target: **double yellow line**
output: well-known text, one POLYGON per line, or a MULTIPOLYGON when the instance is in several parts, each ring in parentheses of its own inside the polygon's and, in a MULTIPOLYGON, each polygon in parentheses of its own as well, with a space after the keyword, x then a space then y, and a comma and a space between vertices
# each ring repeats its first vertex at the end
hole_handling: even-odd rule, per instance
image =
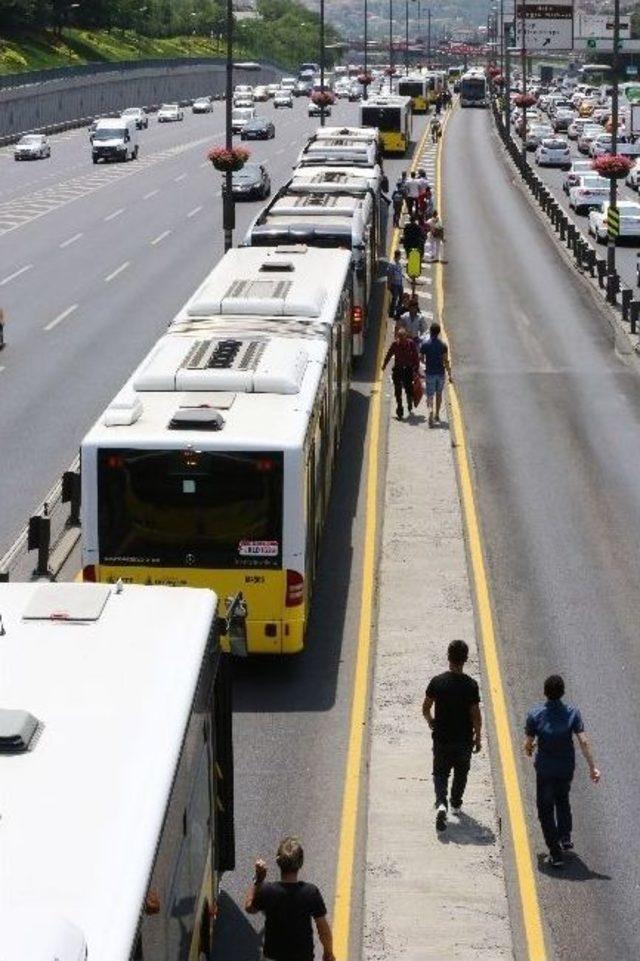
MULTIPOLYGON (((381 432, 382 359, 388 329, 383 317, 380 324, 374 378, 371 390, 367 452, 365 524, 359 628, 341 818, 334 909, 334 944, 337 961, 356 961, 349 955, 349 946, 362 767, 369 700, 378 524, 379 476, 379 447, 381 432)), ((503 781, 513 841, 528 961, 547 961, 540 910, 500 668, 485 564, 460 403, 452 384, 449 389, 449 406, 456 443, 457 464, 483 653, 498 744, 503 781)), ((442 264, 437 264, 435 280, 436 302, 441 325, 444 312, 444 290, 442 264)), ((442 211, 442 140, 437 151, 437 210, 442 211)), ((415 152, 411 169, 416 169, 428 134, 427 127, 415 152)), ((395 250, 400 233, 396 227, 392 235, 390 250, 395 250)), ((443 134, 449 119, 450 111, 443 124, 443 134)))

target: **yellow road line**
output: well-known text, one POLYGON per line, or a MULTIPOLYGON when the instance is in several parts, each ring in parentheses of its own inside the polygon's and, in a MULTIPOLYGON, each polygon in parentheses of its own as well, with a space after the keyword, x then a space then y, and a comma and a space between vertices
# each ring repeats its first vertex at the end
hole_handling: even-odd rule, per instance
MULTIPOLYGON (((527 949, 529 961, 546 961, 547 956, 545 947, 541 914, 517 769, 500 666, 485 562, 460 401, 454 386, 450 385, 448 398, 456 445, 455 450, 457 459, 461 494, 485 666, 489 683, 490 699, 497 737, 503 782, 511 830, 527 949)), ((439 319, 444 332, 445 303, 442 265, 438 264, 436 270, 436 299, 439 319)), ((436 186, 438 211, 442 206, 441 146, 436 159, 436 186)))
MULTIPOLYGON (((333 919, 334 949, 338 961, 348 961, 352 895, 362 762, 367 714, 374 606, 374 592, 378 519, 379 444, 381 425, 382 360, 387 334, 386 312, 387 297, 385 297, 377 347, 375 372, 371 392, 367 454, 365 525, 362 571, 362 585, 357 650, 343 796, 333 919)), ((414 154, 411 169, 415 169, 427 136, 426 129, 414 154)), ((396 227, 392 234, 390 250, 394 250, 398 242, 399 231, 396 227)))

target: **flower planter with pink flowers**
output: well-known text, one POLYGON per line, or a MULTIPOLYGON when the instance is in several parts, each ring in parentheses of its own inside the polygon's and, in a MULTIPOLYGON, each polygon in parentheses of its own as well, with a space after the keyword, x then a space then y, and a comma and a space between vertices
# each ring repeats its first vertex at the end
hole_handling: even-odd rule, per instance
POLYGON ((360 73, 357 77, 358 83, 365 87, 371 84, 373 79, 371 73, 365 72, 367 73, 360 73))
POLYGON ((601 176, 611 179, 622 179, 626 177, 633 165, 633 161, 627 156, 616 154, 604 154, 594 159, 592 165, 593 169, 601 176))
POLYGON ((207 158, 212 164, 215 169, 222 172, 236 172, 242 169, 250 157, 250 153, 246 149, 239 147, 234 147, 230 149, 223 147, 217 147, 211 149, 207 154, 207 158))
POLYGON ((395 76, 397 71, 394 67, 387 67, 384 72, 385 76, 390 77, 391 77, 395 76))
POLYGON ((312 102, 317 106, 321 108, 329 107, 335 103, 335 96, 329 91, 317 91, 311 95, 312 102))
POLYGON ((528 108, 534 106, 536 102, 536 97, 531 94, 518 94, 514 99, 514 103, 516 107, 523 108, 528 108))

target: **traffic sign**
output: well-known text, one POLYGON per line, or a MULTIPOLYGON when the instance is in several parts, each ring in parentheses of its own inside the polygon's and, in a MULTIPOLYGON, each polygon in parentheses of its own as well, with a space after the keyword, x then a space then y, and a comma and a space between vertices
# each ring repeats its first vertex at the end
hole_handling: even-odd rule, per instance
POLYGON ((587 48, 592 49, 596 49, 597 45, 597 40, 594 38, 591 38, 587 39, 587 48))
POLYGON ((607 224, 608 236, 614 239, 619 236, 620 228, 620 214, 618 209, 616 208, 609 207, 607 214, 607 224))
POLYGON ((531 0, 519 0, 515 10, 516 45, 527 50, 564 50, 573 48, 573 4, 564 0, 546 0, 546 2, 531 2, 531 0))

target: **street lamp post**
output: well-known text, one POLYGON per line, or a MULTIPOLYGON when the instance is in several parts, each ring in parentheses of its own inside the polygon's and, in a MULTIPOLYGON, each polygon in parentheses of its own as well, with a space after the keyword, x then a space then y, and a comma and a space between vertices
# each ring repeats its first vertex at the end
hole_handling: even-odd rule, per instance
MULTIPOLYGON (((225 97, 225 147, 229 152, 233 149, 232 111, 233 103, 233 0, 227 0, 226 11, 226 74, 225 97)), ((226 252, 233 246, 233 231, 235 227, 235 206, 233 194, 233 173, 231 169, 225 171, 225 179, 223 205, 224 248, 226 252)))
POLYGON ((405 0, 405 76, 408 76, 409 70, 409 0, 405 0))
MULTIPOLYGON (((611 106, 612 143, 611 150, 612 154, 617 154, 618 144, 619 96, 619 58, 620 26, 620 0, 614 0, 613 43, 612 63, 613 83, 611 106)), ((609 234, 607 244, 607 273, 611 279, 616 269, 616 236, 609 234)), ((615 211, 617 207, 617 178, 611 177, 609 191, 609 208, 615 211)), ((612 289, 608 296, 611 301, 616 300, 612 289)))
POLYGON ((427 13, 427 66, 430 70, 431 66, 431 10, 432 9, 428 8, 427 13))
MULTIPOLYGON (((322 95, 325 91, 325 58, 326 54, 325 43, 325 7, 324 0, 320 0, 320 81, 322 95)), ((325 107, 322 99, 320 106, 320 125, 325 126, 325 107)))
POLYGON ((393 0, 389 0, 389 91, 391 94, 392 88, 393 64, 393 0))
POLYGON ((523 104, 522 123, 522 139, 521 162, 523 167, 527 165, 527 110, 526 100, 527 92, 527 69, 526 46, 526 15, 525 6, 526 0, 519 0, 520 4, 521 18, 521 63, 523 104))
MULTIPOLYGON (((367 22, 368 18, 368 0, 364 0, 364 17, 363 48, 363 71, 366 78, 368 71, 368 26, 367 22)), ((368 100, 368 84, 365 82, 363 89, 363 100, 368 100)))

